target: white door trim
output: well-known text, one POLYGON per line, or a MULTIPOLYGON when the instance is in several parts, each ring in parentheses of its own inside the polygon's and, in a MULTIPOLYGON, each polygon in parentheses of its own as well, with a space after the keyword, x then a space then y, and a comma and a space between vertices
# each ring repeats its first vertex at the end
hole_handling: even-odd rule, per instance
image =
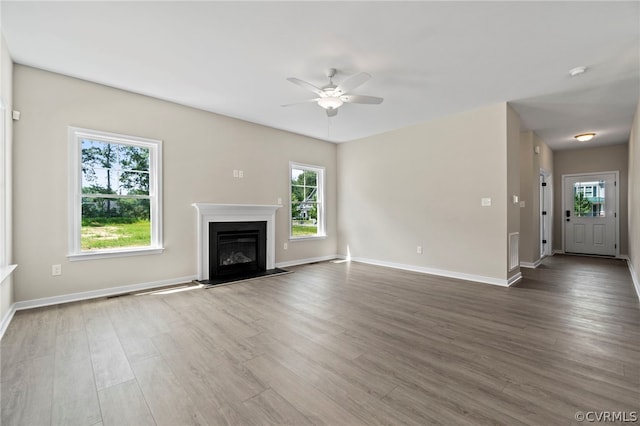
POLYGON ((619 171, 600 171, 598 172, 563 174, 562 177, 562 207, 561 211, 562 231, 562 251, 566 253, 566 247, 565 243, 566 233, 565 227, 566 221, 564 215, 564 211, 567 210, 565 192, 565 178, 573 178, 583 176, 590 176, 606 174, 615 174, 615 193, 616 197, 615 216, 615 257, 620 258, 620 228, 619 224, 620 220, 620 206, 619 175, 619 171))
POLYGON ((547 184, 544 192, 540 184, 538 185, 539 197, 539 233, 538 237, 541 248, 540 251, 540 259, 553 255, 553 224, 554 220, 553 195, 553 178, 552 173, 540 167, 539 174, 539 179, 541 175, 547 184), (546 227, 543 227, 544 218, 542 214, 543 206, 547 212, 546 227), (544 238, 547 242, 543 248, 542 241, 544 238))

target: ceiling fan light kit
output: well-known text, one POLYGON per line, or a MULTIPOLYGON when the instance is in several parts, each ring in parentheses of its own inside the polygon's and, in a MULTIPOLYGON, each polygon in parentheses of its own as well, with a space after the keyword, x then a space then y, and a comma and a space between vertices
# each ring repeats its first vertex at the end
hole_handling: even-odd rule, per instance
POLYGON ((343 105, 344 102, 339 98, 337 97, 323 97, 325 98, 321 98, 317 101, 318 105, 325 109, 334 109, 338 108, 343 105))
MULTIPOLYGON (((339 108, 345 103, 374 104, 382 104, 383 98, 361 95, 348 95, 350 91, 360 86, 372 77, 368 74, 363 72, 347 78, 344 82, 337 86, 333 83, 332 79, 336 74, 336 69, 332 68, 326 73, 329 79, 329 83, 321 88, 302 80, 292 77, 286 79, 291 82, 315 93, 319 97, 298 103, 315 102, 326 111, 328 117, 336 116, 339 108)), ((288 104, 282 106, 290 106, 296 104, 288 104)))

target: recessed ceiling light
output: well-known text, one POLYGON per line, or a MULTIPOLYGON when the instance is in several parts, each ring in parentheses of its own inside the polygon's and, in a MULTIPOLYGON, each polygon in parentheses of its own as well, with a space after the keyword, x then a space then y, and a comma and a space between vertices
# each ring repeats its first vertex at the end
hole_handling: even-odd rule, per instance
POLYGON ((582 74, 586 72, 587 68, 583 66, 579 67, 577 67, 572 69, 568 72, 571 77, 575 77, 582 74))
POLYGON ((575 137, 578 141, 583 142, 589 141, 594 138, 596 134, 592 132, 588 133, 585 133, 576 135, 575 137))

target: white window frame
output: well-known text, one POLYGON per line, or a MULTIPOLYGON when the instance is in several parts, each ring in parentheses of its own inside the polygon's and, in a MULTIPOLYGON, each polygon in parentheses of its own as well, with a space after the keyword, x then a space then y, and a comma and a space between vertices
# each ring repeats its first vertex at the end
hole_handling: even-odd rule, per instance
POLYGON ((289 221, 289 240, 293 241, 315 239, 322 239, 326 238, 325 195, 325 167, 294 162, 290 162, 289 165, 288 181, 289 193, 288 201, 289 205, 288 211, 289 221), (317 193, 318 217, 318 230, 316 235, 296 236, 292 236, 292 220, 291 183, 292 169, 299 169, 312 171, 317 173, 317 181, 318 189, 317 193))
POLYGON ((11 190, 10 186, 11 178, 11 154, 7 140, 8 125, 7 124, 9 120, 4 100, 0 97, 0 285, 9 277, 17 265, 10 265, 10 255, 11 225, 11 190))
POLYGON ((157 140, 74 127, 68 127, 69 157, 69 204, 68 209, 69 230, 68 253, 67 258, 72 261, 139 255, 157 254, 163 252, 162 225, 162 140, 157 140), (137 146, 149 149, 149 189, 151 232, 151 244, 146 247, 100 249, 96 250, 82 250, 81 246, 82 200, 82 146, 81 139, 90 139, 105 142, 137 146))

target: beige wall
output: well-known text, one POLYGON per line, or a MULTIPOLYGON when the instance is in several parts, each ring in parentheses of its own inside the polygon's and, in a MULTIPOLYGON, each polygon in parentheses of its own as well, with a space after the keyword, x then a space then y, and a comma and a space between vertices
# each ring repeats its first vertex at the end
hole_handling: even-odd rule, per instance
POLYGON ((518 177, 511 185, 519 189, 517 137, 515 141, 516 151, 507 152, 508 127, 510 140, 520 133, 514 115, 505 102, 384 134, 338 145, 338 178, 341 183, 338 192, 339 252, 360 259, 448 271, 503 280, 507 280, 507 230, 517 227, 517 219, 508 220, 512 211, 509 205, 507 156, 516 158, 515 170, 508 171, 518 177), (492 207, 481 207, 481 197, 492 197, 492 207), (423 254, 416 254, 417 245, 423 246, 423 254))
POLYGON ((611 171, 619 171, 619 190, 620 198, 619 203, 620 243, 620 252, 622 256, 628 254, 628 170, 629 163, 628 152, 628 144, 611 145, 613 146, 557 151, 554 154, 554 238, 553 245, 555 250, 561 250, 563 241, 562 234, 562 212, 562 175, 567 174, 585 173, 611 171))
POLYGON ((628 221, 629 237, 628 252, 631 264, 635 273, 634 280, 639 297, 640 297, 640 105, 639 103, 635 116, 631 132, 629 145, 628 170, 629 176, 628 221))
MULTIPOLYGON (((2 215, 6 214, 7 228, 5 231, 6 241, 0 242, 0 244, 4 244, 7 252, 7 259, 10 264, 13 260, 12 251, 12 235, 11 194, 12 166, 11 162, 12 154, 12 145, 13 137, 12 133, 13 123, 11 118, 13 101, 12 98, 13 64, 4 37, 0 35, 0 96, 3 101, 5 109, 5 115, 4 120, 5 126, 5 152, 6 164, 0 164, 1 169, 0 173, 5 173, 7 193, 7 204, 6 211, 0 211, 2 215)), ((0 283, 0 322, 9 311, 14 301, 13 286, 13 277, 10 276, 0 283)))
POLYGON ((276 204, 278 197, 286 203, 289 196, 289 160, 326 167, 327 195, 327 239, 290 242, 285 252, 282 244, 288 240, 288 210, 286 206, 276 213, 276 263, 335 255, 336 251, 336 145, 84 81, 16 64, 14 71, 15 108, 22 111, 22 117, 15 127, 14 185, 15 211, 15 258, 20 267, 15 274, 15 294, 18 301, 192 276, 196 274, 196 213, 191 202, 276 204), (71 262, 67 262, 67 125, 163 140, 164 254, 71 262), (62 264, 62 276, 51 277, 51 264, 62 264), (244 179, 232 178, 233 169, 244 169, 244 179))
MULTIPOLYGON (((535 132, 531 131, 521 132, 520 143, 521 148, 520 155, 521 199, 526 205, 520 209, 521 218, 520 227, 521 231, 520 248, 520 260, 530 264, 534 264, 541 259, 540 246, 540 190, 539 177, 542 169, 552 175, 553 169, 553 152, 545 142, 541 140, 535 132), (540 154, 535 153, 536 146, 540 148, 540 154)), ((553 181, 553 175, 549 179, 553 181)), ((553 211, 549 211, 550 216, 553 211)))

